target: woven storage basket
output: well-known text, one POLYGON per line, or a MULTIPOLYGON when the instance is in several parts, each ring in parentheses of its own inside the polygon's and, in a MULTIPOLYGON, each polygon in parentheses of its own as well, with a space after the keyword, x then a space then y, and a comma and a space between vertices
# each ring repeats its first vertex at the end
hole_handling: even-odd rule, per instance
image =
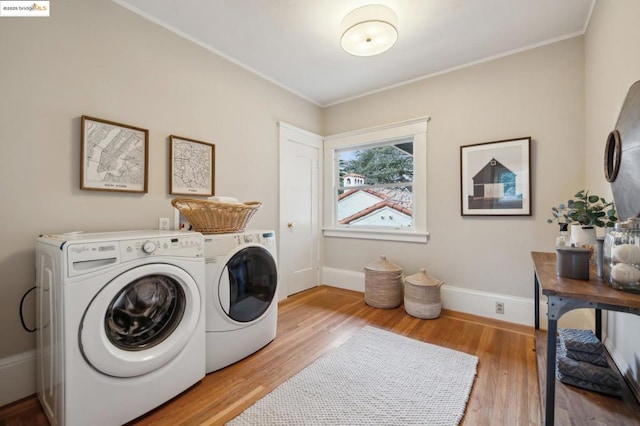
POLYGON ((386 256, 380 256, 380 260, 365 267, 365 287, 364 300, 366 304, 376 308, 395 308, 401 305, 402 299, 402 268, 386 260, 386 256))
POLYGON ((212 234, 242 232, 253 215, 262 204, 261 202, 253 201, 242 203, 228 203, 205 200, 181 198, 172 199, 172 205, 180 211, 190 223, 194 231, 206 234, 212 234))
POLYGON ((426 274, 426 270, 422 269, 417 273, 405 278, 404 305, 406 312, 410 315, 418 318, 427 319, 432 319, 437 318, 440 314, 442 306, 440 292, 440 287, 444 283, 426 274))

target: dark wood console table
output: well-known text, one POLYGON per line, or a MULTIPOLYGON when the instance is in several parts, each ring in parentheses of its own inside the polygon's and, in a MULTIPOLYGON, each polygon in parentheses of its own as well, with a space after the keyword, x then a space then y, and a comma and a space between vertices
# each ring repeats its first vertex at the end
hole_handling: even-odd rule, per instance
MULTIPOLYGON (((534 276, 535 292, 535 319, 536 339, 541 339, 545 335, 539 331, 539 307, 540 289, 547 298, 548 302, 548 331, 546 335, 546 341, 536 347, 542 348, 546 345, 546 374, 542 374, 541 381, 541 393, 545 425, 549 426, 554 424, 554 413, 556 394, 556 380, 555 376, 556 364, 557 322, 560 317, 570 310, 584 308, 594 308, 596 315, 596 335, 601 339, 601 309, 632 313, 640 316, 640 294, 634 294, 613 289, 605 282, 597 276, 595 267, 591 268, 589 281, 564 278, 556 276, 556 253, 532 252, 535 272, 534 276), (543 377, 546 377, 546 385, 542 387, 543 377)), ((608 398, 608 403, 614 405, 605 409, 616 412, 624 418, 626 422, 618 424, 640 424, 640 409, 636 400, 628 389, 622 399, 608 398)))

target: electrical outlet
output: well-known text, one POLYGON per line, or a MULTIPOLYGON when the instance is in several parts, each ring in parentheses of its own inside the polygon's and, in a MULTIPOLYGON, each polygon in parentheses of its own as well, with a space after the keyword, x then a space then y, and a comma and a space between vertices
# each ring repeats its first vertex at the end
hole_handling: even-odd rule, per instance
POLYGON ((159 229, 162 230, 169 230, 170 226, 170 222, 169 218, 159 218, 159 229))
POLYGON ((495 302, 495 307, 496 313, 500 314, 504 314, 504 303, 502 302, 495 302))

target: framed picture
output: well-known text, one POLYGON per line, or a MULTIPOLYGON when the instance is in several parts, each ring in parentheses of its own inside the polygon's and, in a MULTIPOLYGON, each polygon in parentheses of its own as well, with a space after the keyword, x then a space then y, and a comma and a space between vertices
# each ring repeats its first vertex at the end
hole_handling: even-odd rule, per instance
POLYGON ((461 215, 466 216, 481 216, 494 215, 498 216, 531 215, 531 177, 530 173, 531 165, 530 154, 531 136, 523 138, 461 146, 460 150, 461 158, 461 215))
POLYGON ((87 116, 82 116, 81 123, 81 166, 80 189, 88 190, 117 191, 141 193, 148 193, 148 148, 149 130, 87 116))
POLYGON ((183 195, 198 195, 213 196, 215 185, 215 145, 208 143, 172 135, 170 137, 170 194, 183 195))

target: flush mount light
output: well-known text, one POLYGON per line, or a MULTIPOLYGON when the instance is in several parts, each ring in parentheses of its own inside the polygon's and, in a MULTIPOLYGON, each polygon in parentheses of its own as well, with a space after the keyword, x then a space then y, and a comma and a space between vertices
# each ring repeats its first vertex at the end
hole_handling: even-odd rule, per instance
POLYGON ((398 37, 397 28, 397 17, 393 10, 385 6, 379 5, 368 5, 356 9, 351 12, 343 19, 342 28, 341 46, 347 52, 356 56, 373 56, 384 52, 391 48, 396 42, 398 37))

